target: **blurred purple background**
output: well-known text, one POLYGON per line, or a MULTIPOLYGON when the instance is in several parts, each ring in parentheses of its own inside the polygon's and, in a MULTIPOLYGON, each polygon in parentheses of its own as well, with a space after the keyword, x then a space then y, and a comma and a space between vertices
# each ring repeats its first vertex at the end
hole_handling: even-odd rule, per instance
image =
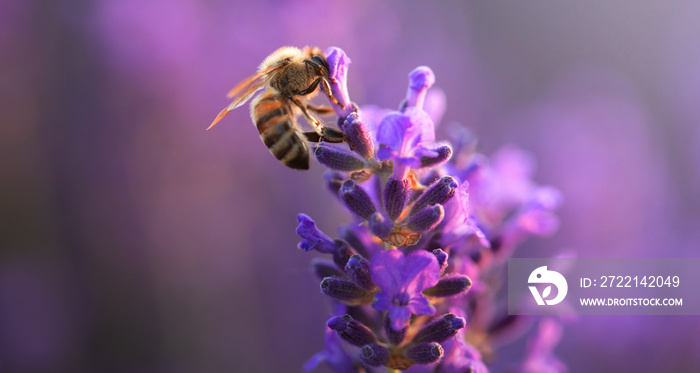
MULTIPOLYGON (((567 249, 583 257, 697 257, 700 246, 700 16, 700 3, 691 1, 483 2, 444 1, 326 2, 152 0, 40 2, 9 0, 0 3, 0 293, 0 372, 294 372, 323 345, 323 325, 330 310, 308 268, 312 255, 296 249, 296 213, 307 212, 329 233, 350 217, 324 188, 319 164, 304 174, 281 166, 259 141, 246 109, 237 110, 209 132, 204 129, 227 103, 225 92, 253 72, 264 57, 282 45, 341 46, 353 60, 349 74, 350 95, 356 103, 396 108, 405 93, 408 72, 418 65, 430 65, 447 97, 447 109, 437 137, 446 140, 451 122, 465 124, 480 138, 480 151, 488 155, 509 143, 531 152, 538 165, 536 181, 560 187, 565 197, 559 233, 549 239, 531 239, 515 253, 522 257, 550 256, 567 249)), ((572 372, 607 371, 700 371, 700 317, 585 317, 566 325, 564 339, 556 351, 572 372)), ((493 371, 500 371, 523 357, 524 342, 503 349, 493 371)))

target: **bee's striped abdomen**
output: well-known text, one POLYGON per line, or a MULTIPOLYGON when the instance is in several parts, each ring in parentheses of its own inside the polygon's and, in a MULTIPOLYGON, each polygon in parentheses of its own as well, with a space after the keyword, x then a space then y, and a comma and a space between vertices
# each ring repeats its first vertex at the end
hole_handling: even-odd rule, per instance
POLYGON ((304 137, 297 128, 292 110, 286 102, 279 99, 279 97, 272 92, 267 92, 254 101, 252 105, 252 118, 259 132, 261 139, 265 145, 275 157, 288 167, 296 169, 301 169, 305 170, 309 168, 309 150, 304 137))

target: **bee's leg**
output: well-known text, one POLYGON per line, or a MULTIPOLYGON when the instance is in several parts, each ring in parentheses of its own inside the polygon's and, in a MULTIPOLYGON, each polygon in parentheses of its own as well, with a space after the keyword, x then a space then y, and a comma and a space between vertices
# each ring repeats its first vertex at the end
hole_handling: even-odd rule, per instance
MULTIPOLYGON (((329 66, 325 60, 318 56, 314 56, 313 60, 306 59, 304 62, 311 66, 316 68, 323 77, 323 68, 329 71, 329 66)), ((332 102, 340 106, 343 110, 346 106, 339 102, 336 97, 332 93, 331 88, 329 82, 324 78, 319 78, 323 84, 324 89, 327 96, 332 102)), ((313 83, 313 88, 309 92, 314 91, 318 83, 318 79, 313 83)), ((332 81, 336 80, 331 78, 332 81)))
POLYGON ((323 141, 331 143, 341 143, 347 141, 345 135, 341 132, 332 128, 324 127, 322 131, 324 134, 320 134, 314 131, 303 132, 303 134, 307 139, 309 141, 314 142, 318 142, 323 141))
MULTIPOLYGON (((319 139, 329 142, 335 143, 346 142, 353 148, 352 143, 343 132, 332 128, 326 127, 316 118, 309 113, 307 109, 307 105, 305 105, 297 99, 293 97, 288 97, 292 103, 299 107, 306 118, 309 122, 315 128, 315 132, 319 139)), ((313 141, 310 136, 304 133, 309 141, 313 141)))
POLYGON ((321 138, 321 135, 314 131, 306 131, 308 132, 303 132, 303 135, 306 137, 307 141, 314 142, 320 142, 321 138))
POLYGON ((321 139, 328 142, 335 143, 339 143, 347 141, 347 137, 343 132, 333 128, 328 127, 324 127, 322 131, 321 139))
POLYGON ((315 128, 316 132, 322 135, 323 124, 316 118, 311 115, 308 111, 306 105, 297 99, 290 95, 288 95, 287 98, 298 107, 300 108, 303 114, 309 123, 315 128))
POLYGON ((299 95, 305 96, 315 91, 317 87, 321 80, 321 78, 319 77, 307 88, 305 90, 299 91, 296 93, 299 95))
POLYGON ((316 106, 312 104, 307 104, 307 109, 321 115, 328 115, 333 113, 334 111, 332 108, 323 106, 316 106))
POLYGON ((336 97, 332 94, 331 88, 329 83, 326 79, 322 79, 324 90, 327 96, 332 102, 341 107, 341 109, 345 109, 345 105, 344 105, 338 101, 336 97))

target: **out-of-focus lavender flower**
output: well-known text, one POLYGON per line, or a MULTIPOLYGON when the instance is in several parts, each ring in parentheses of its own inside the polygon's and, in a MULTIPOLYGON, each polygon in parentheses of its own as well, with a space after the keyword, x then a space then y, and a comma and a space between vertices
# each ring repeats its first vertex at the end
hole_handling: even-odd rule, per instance
MULTIPOLYGON (((481 354, 475 347, 467 343, 466 333, 464 328, 459 328, 454 335, 443 342, 442 345, 445 351, 444 357, 439 366, 435 371, 439 373, 459 373, 463 372, 484 373, 488 373, 488 370, 484 364, 481 354)), ((452 307, 450 311, 461 317, 465 317, 466 313, 463 309, 456 307, 452 307)))
POLYGON ((554 319, 548 318, 542 320, 539 324, 535 333, 529 341, 527 348, 526 358, 520 367, 517 373, 564 373, 568 371, 567 367, 553 355, 553 350, 558 344, 562 336, 563 331, 560 323, 554 319))
POLYGON ((322 363, 328 364, 335 372, 344 373, 355 373, 356 369, 351 358, 346 353, 342 345, 340 338, 336 332, 330 328, 326 326, 325 339, 325 347, 323 351, 316 354, 305 363, 303 367, 304 371, 310 371, 314 369, 322 363))
POLYGON ((376 134, 379 124, 386 115, 393 111, 393 110, 387 108, 383 108, 372 104, 368 104, 361 107, 359 112, 364 121, 372 133, 376 134))
POLYGON ((444 91, 438 87, 432 87, 427 93, 424 101, 423 108, 429 115, 437 128, 445 112, 446 108, 446 95, 444 91))
POLYGON ((474 239, 483 247, 490 247, 490 243, 469 213, 469 195, 468 190, 469 184, 464 182, 456 190, 453 198, 445 204, 446 217, 443 220, 441 242, 444 249, 451 249, 466 246, 468 240, 474 239))
POLYGON ((377 295, 373 307, 380 311, 388 311, 388 316, 394 330, 402 330, 412 315, 430 315, 435 313, 435 309, 421 292, 437 284, 440 274, 440 268, 434 255, 425 251, 415 251, 407 256, 397 250, 387 250, 379 253, 372 258, 371 267, 371 277, 381 290, 377 295))
POLYGON ((534 161, 530 155, 519 149, 510 146, 503 148, 496 153, 488 165, 483 165, 468 177, 471 186, 470 191, 473 205, 472 214, 478 218, 481 223, 489 227, 497 226, 507 217, 522 206, 538 195, 540 200, 544 200, 543 209, 552 210, 559 206, 561 198, 555 188, 547 187, 542 191, 531 179, 534 172, 534 161))
MULTIPOLYGON (((552 212, 562 199, 554 188, 537 186, 531 179, 533 162, 524 152, 507 148, 491 163, 464 140, 455 148, 446 143, 435 144, 435 123, 423 106, 436 104, 430 100, 429 90, 436 80, 432 71, 423 65, 411 71, 406 96, 396 112, 366 105, 361 109, 351 101, 347 88, 347 70, 350 60, 340 48, 326 50, 332 81, 331 90, 341 104, 332 104, 338 117, 338 126, 346 135, 348 150, 341 144, 317 144, 315 154, 321 164, 331 169, 325 177, 328 188, 353 216, 353 222, 338 228, 339 238, 333 239, 318 230, 310 217, 300 214, 297 232, 302 239, 298 247, 331 255, 333 262, 316 258, 313 263, 314 272, 321 279, 321 291, 342 309, 327 324, 341 340, 357 349, 352 360, 369 370, 380 366, 413 372, 488 372, 481 355, 494 349, 490 342, 519 324, 516 319, 495 317, 497 305, 493 297, 498 289, 481 279, 482 273, 496 273, 498 266, 512 251, 526 236, 551 234, 559 223, 552 212)), ((442 110, 439 105, 432 116, 439 119, 442 110)))
MULTIPOLYGON (((464 183, 468 183, 468 195, 466 189, 459 193, 457 198, 451 201, 447 215, 456 208, 457 221, 466 222, 449 228, 441 242, 445 245, 472 252, 488 248, 488 255, 496 258, 499 262, 507 259, 515 248, 528 237, 534 235, 547 236, 556 231, 560 222, 554 212, 562 203, 562 196, 558 190, 549 186, 539 186, 531 179, 534 172, 534 161, 529 154, 512 146, 506 146, 497 152, 491 161, 483 155, 473 153, 473 149, 466 147, 461 148, 459 153, 446 167, 464 183), (474 235, 453 234, 454 231, 472 230, 474 235), (457 203, 466 204, 467 214, 460 212, 457 203)), ((445 219, 447 225, 452 220, 445 219)))

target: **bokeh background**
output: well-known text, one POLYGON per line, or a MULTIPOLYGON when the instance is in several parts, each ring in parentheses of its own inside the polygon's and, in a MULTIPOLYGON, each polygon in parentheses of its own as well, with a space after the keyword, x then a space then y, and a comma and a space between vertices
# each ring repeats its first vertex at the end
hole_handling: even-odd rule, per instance
MULTIPOLYGON (((515 253, 522 257, 550 256, 569 249, 582 257, 698 257, 700 234, 700 3, 693 1, 439 1, 268 1, 118 0, 32 1, 2 0, 0 10, 0 372, 293 372, 323 346, 323 325, 330 310, 307 266, 312 255, 296 249, 296 213, 307 212, 329 233, 349 218, 324 188, 320 165, 305 173, 284 168, 262 146, 245 109, 237 110, 210 131, 204 130, 226 103, 225 92, 254 71, 262 59, 281 45, 341 46, 353 60, 349 74, 350 95, 356 103, 396 108, 405 93, 408 72, 418 65, 430 65, 448 101, 438 138, 446 139, 452 122, 468 126, 480 139, 479 150, 489 155, 508 143, 529 151, 538 165, 535 180, 558 187, 565 197, 559 233, 548 239, 531 239, 515 253)), ((585 317, 566 324, 564 338, 555 353, 575 372, 700 372, 700 317, 585 317)), ((523 341, 503 350, 493 371, 503 371, 523 356, 523 341)))

